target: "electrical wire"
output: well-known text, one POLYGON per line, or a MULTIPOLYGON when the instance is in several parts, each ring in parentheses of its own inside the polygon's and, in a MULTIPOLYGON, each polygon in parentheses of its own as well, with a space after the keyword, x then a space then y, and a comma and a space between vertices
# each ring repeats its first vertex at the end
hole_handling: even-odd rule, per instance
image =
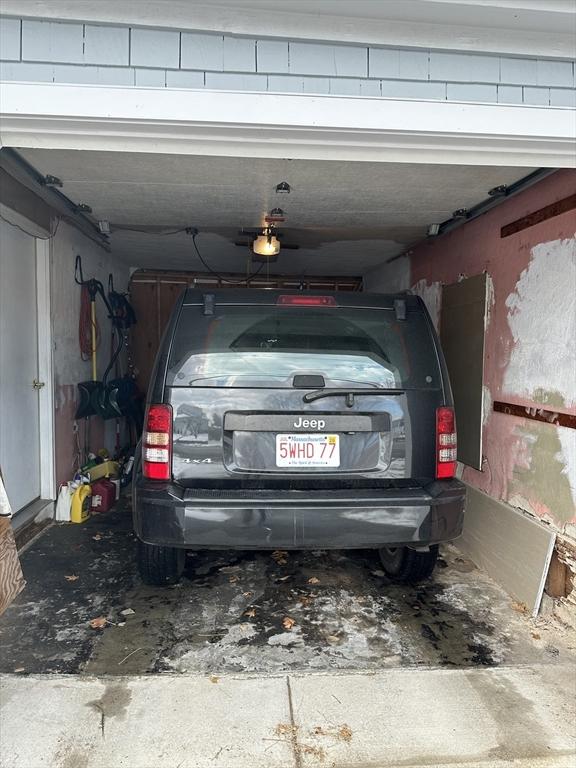
POLYGON ((237 280, 226 278, 218 272, 210 267, 200 253, 196 240, 197 233, 193 233, 192 238, 194 246, 199 259, 206 269, 220 280, 223 282, 236 285, 248 283, 253 279, 260 274, 265 265, 264 261, 255 272, 243 279, 237 280))
MULTIPOLYGON (((197 233, 191 235, 197 256, 207 271, 217 277, 221 281, 229 284, 238 285, 246 284, 259 275, 266 264, 264 261, 255 272, 245 278, 236 280, 225 277, 210 266, 201 255, 196 242, 196 237, 197 233)), ((184 233, 191 233, 191 227, 185 227, 169 231, 154 231, 149 228, 142 228, 111 224, 111 232, 129 231, 156 236, 174 235, 184 233)))
POLYGON ((1 219, 13 227, 21 231, 26 234, 39 240, 49 240, 54 238, 58 230, 58 229, 61 220, 60 216, 56 218, 56 224, 53 232, 48 236, 44 237, 28 231, 23 227, 5 217, 4 215, 0 214, 0 219, 1 219))
POLYGON ((185 227, 167 231, 156 231, 151 227, 136 227, 110 224, 112 235, 116 232, 127 231, 159 236, 173 235, 182 233, 187 231, 190 227, 185 227))

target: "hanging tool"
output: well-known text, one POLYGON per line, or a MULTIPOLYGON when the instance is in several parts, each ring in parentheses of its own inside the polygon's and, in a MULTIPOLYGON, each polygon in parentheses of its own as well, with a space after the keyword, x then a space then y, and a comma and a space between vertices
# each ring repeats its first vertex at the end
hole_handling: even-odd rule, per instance
POLYGON ((137 394, 137 389, 133 376, 118 376, 109 382, 108 377, 113 368, 117 363, 122 348, 127 345, 127 330, 136 323, 136 316, 132 307, 127 299, 127 295, 114 290, 113 276, 109 273, 108 284, 108 303, 111 313, 113 335, 118 336, 118 343, 103 377, 104 386, 99 398, 99 413, 103 419, 117 418, 121 416, 131 416, 133 407, 132 402, 137 394))
MULTIPOLYGON (((77 419, 89 417, 98 413, 95 405, 95 399, 102 386, 97 377, 97 356, 98 330, 96 314, 96 299, 99 292, 105 299, 102 284, 95 279, 85 280, 83 274, 81 256, 77 254, 75 262, 75 282, 83 288, 84 296, 88 295, 90 308, 89 316, 90 332, 90 353, 92 380, 78 383, 79 402, 75 417, 77 419)), ((80 333, 81 350, 84 349, 86 329, 83 314, 81 312, 80 333)))

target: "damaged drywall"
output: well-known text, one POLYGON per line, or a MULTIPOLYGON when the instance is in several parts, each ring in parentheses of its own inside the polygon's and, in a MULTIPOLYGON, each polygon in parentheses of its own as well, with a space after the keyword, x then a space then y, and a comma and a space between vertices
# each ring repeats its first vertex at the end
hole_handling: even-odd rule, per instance
POLYGON ((567 586, 564 596, 554 595, 553 611, 565 623, 576 626, 576 430, 492 410, 495 400, 534 409, 538 407, 569 415, 576 415, 576 241, 573 210, 557 215, 502 238, 501 228, 573 193, 576 186, 576 171, 563 169, 465 225, 415 249, 411 257, 411 285, 423 296, 435 319, 441 310, 441 286, 456 282, 462 275, 488 274, 484 353, 482 470, 465 467, 461 476, 469 485, 550 526, 557 537, 555 561, 563 564, 567 586))
MULTIPOLYGON (((522 272, 513 292, 506 298, 507 320, 513 342, 503 377, 501 400, 514 402, 521 398, 566 412, 576 404, 576 237, 540 243, 530 249, 530 262, 522 272)), ((561 529, 576 516, 576 434, 574 430, 531 421, 517 430, 524 448, 524 462, 514 465, 508 497, 510 503, 558 525, 561 529)))
POLYGON ((572 430, 532 421, 527 421, 523 427, 517 427, 516 431, 522 451, 517 457, 512 472, 507 493, 508 501, 511 505, 529 512, 552 523, 559 523, 561 528, 573 519, 576 506, 573 494, 576 481, 572 467, 568 463, 560 436, 560 430, 571 433, 572 440, 565 441, 575 443, 576 433, 572 430))
POLYGON ((576 290, 576 237, 540 243, 532 248, 529 265, 521 274, 515 289, 506 299, 507 321, 512 333, 513 345, 510 351, 510 358, 503 377, 503 398, 519 396, 558 407, 564 407, 576 404, 576 303, 574 298, 576 290))
POLYGON ((483 412, 483 471, 465 468, 464 479, 473 486, 552 525, 556 531, 573 538, 576 531, 576 430, 493 411, 492 402, 501 401, 531 407, 541 406, 567 414, 576 414, 576 243, 573 212, 563 213, 507 237, 501 237, 501 227, 572 193, 576 185, 576 171, 560 171, 477 219, 425 245, 415 248, 411 260, 411 281, 416 293, 422 294, 434 317, 441 311, 441 286, 456 282, 463 273, 470 276, 486 272, 489 277, 484 364, 483 412))

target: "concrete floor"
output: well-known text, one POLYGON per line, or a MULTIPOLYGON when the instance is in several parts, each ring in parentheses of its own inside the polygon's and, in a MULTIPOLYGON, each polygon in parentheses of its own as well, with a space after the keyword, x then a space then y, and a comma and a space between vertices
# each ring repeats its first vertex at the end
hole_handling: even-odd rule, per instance
POLYGON ((201 553, 189 557, 183 584, 167 589, 145 588, 136 576, 129 512, 125 506, 81 526, 51 526, 21 556, 28 587, 0 621, 2 688, 2 767, 107 768, 278 767, 331 766, 365 768, 380 766, 572 766, 576 763, 575 745, 576 640, 543 620, 532 620, 513 607, 508 596, 452 547, 446 547, 434 580, 416 588, 389 584, 373 552, 201 553), (107 619, 104 629, 91 628, 91 619, 107 619))

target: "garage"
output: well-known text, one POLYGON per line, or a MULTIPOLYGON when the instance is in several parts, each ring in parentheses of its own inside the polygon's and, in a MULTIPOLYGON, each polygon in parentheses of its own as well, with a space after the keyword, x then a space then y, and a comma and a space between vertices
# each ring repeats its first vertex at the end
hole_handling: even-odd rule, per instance
MULTIPOLYGON (((576 303, 574 62, 573 46, 544 7, 526 10, 512 23, 499 3, 494 11, 511 34, 497 37, 479 4, 454 3, 449 23, 446 4, 418 1, 412 19, 402 4, 362 3, 352 23, 336 3, 316 3, 313 16, 298 3, 284 19, 272 3, 251 1, 227 10, 225 24, 206 6, 171 8, 164 22, 129 5, 123 18, 106 2, 99 8, 3 9, 0 178, 1 416, 0 463, 24 578, 17 576, 2 620, 5 758, 10 766, 293 765, 570 765, 573 758, 576 526, 576 303), (343 305, 390 294, 394 311, 420 296, 439 337, 452 385, 458 432, 457 478, 467 487, 462 536, 441 546, 432 578, 420 583, 396 584, 372 548, 219 548, 187 552, 179 581, 163 588, 143 583, 136 566, 130 479, 154 362, 174 308, 185 289, 197 290, 205 309, 240 288, 255 296, 340 297, 343 305), (116 480, 112 507, 70 523, 75 502, 56 502, 79 471, 93 485, 106 474, 116 480), (105 378, 129 384, 131 411, 101 415, 81 411, 82 384, 105 378), (130 302, 115 327, 104 299, 113 295, 130 302), (100 281, 93 326, 86 280, 100 281), (51 697, 55 712, 39 722, 31 715, 51 697), (91 358, 91 327, 97 327, 96 371, 91 358), (433 18, 447 22, 443 38, 429 26, 433 18), (383 69, 396 53, 396 75, 383 69), (444 78, 443 100, 431 94, 444 78), (466 21, 477 33, 463 42, 466 21), (448 54, 463 70, 446 69, 448 54)), ((201 441, 204 426, 191 426, 188 438, 201 441)))

